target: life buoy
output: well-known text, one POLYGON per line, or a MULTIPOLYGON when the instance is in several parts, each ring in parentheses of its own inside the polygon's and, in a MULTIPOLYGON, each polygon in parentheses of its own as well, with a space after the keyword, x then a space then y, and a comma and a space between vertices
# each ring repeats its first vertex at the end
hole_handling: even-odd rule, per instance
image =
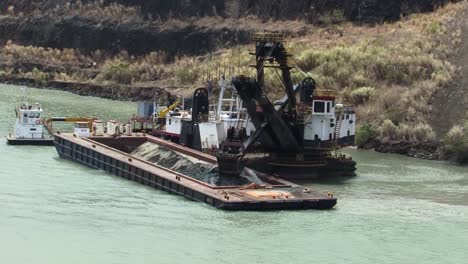
POLYGON ((41 124, 41 120, 37 120, 35 121, 36 125, 37 125, 41 124))

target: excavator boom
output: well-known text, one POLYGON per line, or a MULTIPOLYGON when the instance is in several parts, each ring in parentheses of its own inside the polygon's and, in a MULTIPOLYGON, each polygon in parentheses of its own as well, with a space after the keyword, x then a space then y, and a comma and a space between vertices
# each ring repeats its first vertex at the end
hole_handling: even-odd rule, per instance
POLYGON ((163 110, 158 113, 158 118, 165 118, 167 114, 181 104, 182 102, 178 97, 177 100, 171 105, 167 108, 163 110))
POLYGON ((72 123, 77 122, 87 122, 90 129, 92 129, 92 123, 98 119, 94 117, 90 118, 92 117, 85 118, 87 117, 53 117, 45 120, 46 127, 48 127, 51 131, 52 129, 52 122, 68 122, 72 123))
POLYGON ((251 78, 241 75, 233 78, 232 83, 246 108, 252 123, 255 127, 256 131, 246 140, 241 143, 231 141, 223 143, 217 154, 220 174, 229 175, 239 175, 243 169, 242 162, 242 157, 258 142, 262 149, 270 152, 293 153, 298 153, 303 149, 302 144, 303 138, 300 132, 303 125, 297 124, 296 94, 298 90, 298 86, 294 87, 290 72, 292 68, 288 64, 288 54, 284 42, 284 36, 280 34, 267 34, 263 33, 252 36, 256 43, 255 59, 256 63, 255 67, 257 74, 255 78, 251 78), (264 91, 264 71, 265 67, 277 69, 282 72, 283 87, 286 95, 278 104, 273 104, 264 91))

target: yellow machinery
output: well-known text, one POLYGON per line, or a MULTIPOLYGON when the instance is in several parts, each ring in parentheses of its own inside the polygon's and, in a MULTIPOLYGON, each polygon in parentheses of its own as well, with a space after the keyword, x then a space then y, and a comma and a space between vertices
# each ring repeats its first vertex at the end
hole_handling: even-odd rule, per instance
POLYGON ((171 105, 167 108, 163 110, 158 113, 158 118, 165 118, 168 113, 172 110, 174 109, 182 103, 181 99, 177 98, 177 100, 171 105))
POLYGON ((94 117, 90 118, 80 117, 53 117, 45 120, 45 124, 51 132, 52 130, 52 122, 74 122, 72 123, 79 122, 84 122, 88 123, 88 127, 92 132, 92 126, 94 121, 99 119, 94 117))

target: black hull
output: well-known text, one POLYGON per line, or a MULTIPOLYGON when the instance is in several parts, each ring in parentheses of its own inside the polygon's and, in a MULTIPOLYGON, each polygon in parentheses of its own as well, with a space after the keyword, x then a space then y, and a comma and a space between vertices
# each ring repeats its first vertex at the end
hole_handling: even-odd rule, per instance
POLYGON ((43 146, 53 146, 54 144, 54 140, 52 139, 35 139, 37 140, 29 139, 19 139, 7 138, 7 144, 12 145, 24 145, 43 146))
POLYGON ((351 177, 356 176, 356 162, 349 159, 328 159, 324 164, 304 163, 298 163, 294 161, 289 162, 285 161, 275 161, 265 158, 266 159, 249 160, 246 166, 261 172, 277 176, 283 179, 290 180, 300 180, 323 179, 337 177, 351 177))

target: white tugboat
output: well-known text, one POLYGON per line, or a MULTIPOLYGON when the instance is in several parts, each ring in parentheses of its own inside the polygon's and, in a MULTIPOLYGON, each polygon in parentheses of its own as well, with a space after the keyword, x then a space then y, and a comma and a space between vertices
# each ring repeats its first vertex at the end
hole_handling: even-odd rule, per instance
POLYGON ((50 137, 48 128, 44 125, 43 110, 41 106, 37 103, 33 105, 25 103, 15 108, 16 116, 16 120, 13 133, 10 133, 7 139, 7 143, 11 145, 53 145, 53 137, 50 137))

